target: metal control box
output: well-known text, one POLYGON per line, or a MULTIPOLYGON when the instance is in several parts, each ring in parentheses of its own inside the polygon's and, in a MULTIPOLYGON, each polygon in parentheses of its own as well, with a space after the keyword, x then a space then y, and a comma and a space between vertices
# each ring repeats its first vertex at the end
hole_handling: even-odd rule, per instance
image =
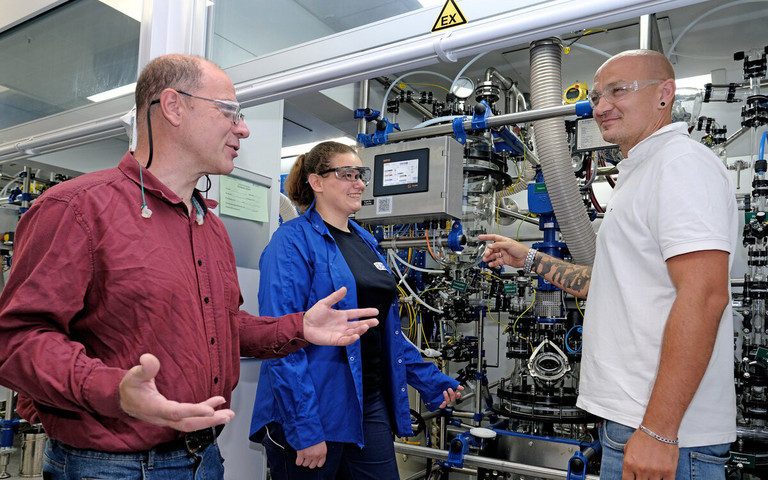
POLYGON ((359 155, 364 166, 371 168, 373 174, 371 183, 363 193, 362 208, 354 215, 357 222, 372 224, 387 224, 410 223, 435 220, 461 219, 463 199, 463 146, 451 137, 439 137, 386 145, 374 146, 361 151, 359 155))

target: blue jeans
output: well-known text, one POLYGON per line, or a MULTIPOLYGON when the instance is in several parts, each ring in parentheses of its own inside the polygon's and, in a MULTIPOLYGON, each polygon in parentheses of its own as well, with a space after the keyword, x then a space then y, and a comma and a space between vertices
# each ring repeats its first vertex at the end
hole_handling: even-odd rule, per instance
POLYGON ((399 480, 399 476, 393 444, 394 439, 387 407, 380 392, 374 394, 364 397, 364 417, 363 422, 364 448, 360 449, 356 444, 336 442, 326 442, 327 450, 326 463, 320 468, 310 469, 296 465, 296 451, 287 443, 282 426, 276 423, 270 423, 267 427, 267 432, 262 441, 266 451, 272 480, 399 480))
MULTIPOLYGON (((730 443, 706 446, 685 448, 680 448, 678 465, 675 475, 675 480, 725 480, 725 465, 729 458, 730 443)), ((600 476, 600 480, 620 480, 622 476, 623 450, 626 443, 636 429, 619 424, 611 421, 603 420, 599 432, 602 449, 602 456, 600 476)))
POLYGON ((73 448, 54 440, 48 440, 44 457, 43 480, 179 480, 222 480, 224 472, 223 460, 215 442, 196 454, 201 461, 195 473, 196 458, 189 455, 183 450, 159 454, 152 450, 140 453, 110 453, 78 449, 73 448))

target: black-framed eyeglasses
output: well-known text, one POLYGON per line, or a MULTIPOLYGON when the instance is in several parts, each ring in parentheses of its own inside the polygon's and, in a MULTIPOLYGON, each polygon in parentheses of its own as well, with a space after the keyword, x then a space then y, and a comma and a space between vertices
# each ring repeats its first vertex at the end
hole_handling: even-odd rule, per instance
POLYGON ((244 119, 244 115, 241 111, 241 106, 239 103, 232 101, 207 98, 190 94, 184 91, 175 90, 180 94, 193 98, 200 99, 206 101, 213 102, 222 113, 228 116, 230 116, 234 124, 237 125, 239 121, 244 119))
POLYGON ((609 103, 613 104, 631 93, 635 92, 650 85, 664 82, 660 79, 652 79, 650 80, 635 80, 631 82, 616 82, 609 85, 599 91, 594 90, 589 93, 588 98, 590 104, 593 109, 597 107, 601 99, 605 99, 609 103))
POLYGON ((371 170, 369 167, 347 166, 340 167, 334 168, 318 172, 318 175, 324 175, 333 171, 338 179, 353 182, 360 180, 367 186, 371 179, 371 170))

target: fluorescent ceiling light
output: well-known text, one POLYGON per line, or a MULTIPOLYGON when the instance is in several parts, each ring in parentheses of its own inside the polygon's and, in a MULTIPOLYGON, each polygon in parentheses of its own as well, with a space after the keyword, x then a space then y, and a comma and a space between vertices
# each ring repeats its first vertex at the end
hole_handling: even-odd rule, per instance
POLYGON ((142 6, 143 2, 135 0, 99 0, 104 4, 114 9, 139 22, 141 22, 142 10, 142 6))
POLYGON ((99 102, 118 97, 131 93, 135 92, 136 82, 126 85, 110 90, 103 92, 87 97, 87 99, 93 102, 99 102))
POLYGON ((422 6, 424 8, 435 7, 433 6, 443 5, 445 2, 442 0, 418 0, 419 2, 422 6))
POLYGON ((702 89, 705 84, 712 82, 711 78, 711 74, 688 77, 674 80, 677 88, 690 87, 702 89))
MULTIPOLYGON (((299 155, 306 153, 313 148, 313 147, 322 142, 318 141, 304 144, 287 147, 283 147, 281 150, 281 158, 292 157, 296 157, 299 155)), ((332 141, 348 145, 356 145, 356 140, 345 136, 326 140, 323 141, 332 141)))

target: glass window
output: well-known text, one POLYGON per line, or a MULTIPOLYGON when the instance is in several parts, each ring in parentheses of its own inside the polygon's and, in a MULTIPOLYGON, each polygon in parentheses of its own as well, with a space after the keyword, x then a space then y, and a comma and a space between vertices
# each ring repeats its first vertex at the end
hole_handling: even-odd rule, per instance
POLYGON ((225 69, 263 55, 409 12, 434 4, 428 0, 282 0, 216 0, 213 4, 213 29, 208 56, 213 62, 225 69))
MULTIPOLYGON (((140 12, 122 12, 108 4, 119 5, 115 0, 74 0, 47 12, 0 34, 0 126, 0 130, 92 103, 91 96, 134 83, 137 78, 140 28, 140 12)), ((139 9, 142 2, 122 2, 137 5, 139 9)))

